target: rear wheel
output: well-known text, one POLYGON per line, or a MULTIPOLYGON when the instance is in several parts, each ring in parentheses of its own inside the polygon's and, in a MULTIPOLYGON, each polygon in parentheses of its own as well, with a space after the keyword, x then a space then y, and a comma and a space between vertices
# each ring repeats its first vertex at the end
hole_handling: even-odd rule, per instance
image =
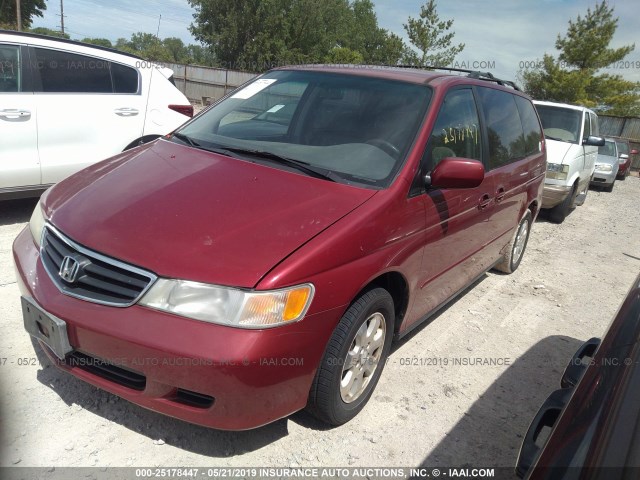
POLYGON ((549 219, 554 223, 559 224, 563 222, 570 211, 573 208, 578 191, 578 183, 576 182, 573 187, 570 194, 559 204, 551 209, 550 208, 549 215, 549 219))
POLYGON ((523 257, 527 245, 532 222, 532 214, 528 210, 520 222, 520 223, 507 247, 507 253, 501 262, 494 267, 495 269, 505 273, 513 273, 518 267, 523 257))
POLYGON ((367 403, 379 379, 389 352, 394 329, 394 302, 389 293, 383 288, 376 288, 361 295, 346 311, 333 333, 315 377, 311 388, 307 410, 320 420, 331 425, 341 425, 354 418, 367 403))

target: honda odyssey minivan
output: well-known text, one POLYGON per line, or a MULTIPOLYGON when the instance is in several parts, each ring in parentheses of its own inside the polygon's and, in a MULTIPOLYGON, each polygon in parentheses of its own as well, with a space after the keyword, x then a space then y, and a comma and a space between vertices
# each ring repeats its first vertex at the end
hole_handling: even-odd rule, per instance
POLYGON ((254 428, 306 408, 327 424, 339 425, 353 418, 367 403, 382 372, 393 339, 406 335, 492 267, 509 274, 519 267, 541 200, 546 164, 545 142, 540 122, 530 99, 511 84, 477 72, 461 75, 409 69, 312 66, 272 70, 233 92, 172 134, 85 169, 54 186, 43 195, 27 227, 16 238, 13 249, 26 329, 60 368, 92 384, 152 410, 201 425, 234 430, 254 428))

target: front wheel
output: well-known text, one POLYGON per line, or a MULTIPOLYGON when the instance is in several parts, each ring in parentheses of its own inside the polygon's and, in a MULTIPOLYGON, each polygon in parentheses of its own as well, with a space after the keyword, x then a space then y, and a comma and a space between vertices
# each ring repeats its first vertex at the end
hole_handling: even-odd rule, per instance
POLYGON ((389 293, 383 288, 375 288, 361 295, 346 311, 333 333, 317 371, 310 392, 307 410, 323 422, 335 426, 343 424, 354 418, 367 403, 379 379, 389 352, 394 329, 394 302, 389 293))
POLYGON ((494 267, 497 270, 506 273, 513 273, 518 267, 523 257, 527 245, 532 223, 532 216, 531 211, 528 210, 523 217, 518 226, 510 242, 506 247, 507 252, 502 261, 494 267))
POLYGON ((575 206, 575 200, 577 196, 578 192, 578 182, 575 183, 571 192, 561 203, 549 210, 549 219, 554 223, 559 224, 563 222, 569 213, 571 209, 575 206))

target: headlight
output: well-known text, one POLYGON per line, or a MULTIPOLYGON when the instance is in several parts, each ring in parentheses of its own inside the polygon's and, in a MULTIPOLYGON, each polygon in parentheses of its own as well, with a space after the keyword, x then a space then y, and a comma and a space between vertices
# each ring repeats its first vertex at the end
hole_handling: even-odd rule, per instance
POLYGON ((207 322, 244 328, 267 328, 298 321, 306 314, 314 294, 314 285, 307 284, 276 290, 260 292, 256 291, 248 291, 232 288, 182 280, 158 279, 140 301, 141 305, 186 317, 207 322))
POLYGON ((612 165, 608 164, 596 164, 595 166, 595 170, 602 172, 612 172, 613 168, 612 165))
POLYGON ((40 248, 41 240, 44 226, 45 222, 45 218, 40 201, 38 201, 29 221, 29 227, 34 241, 36 245, 40 248))
POLYGON ((548 163, 547 166, 547 175, 546 173, 547 178, 559 180, 566 180, 568 176, 569 169, 569 165, 556 164, 552 163, 548 163))

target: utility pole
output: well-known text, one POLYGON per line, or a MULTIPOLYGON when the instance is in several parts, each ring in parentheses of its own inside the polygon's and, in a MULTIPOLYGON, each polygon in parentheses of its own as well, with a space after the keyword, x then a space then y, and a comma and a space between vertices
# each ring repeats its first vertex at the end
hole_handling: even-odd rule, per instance
POLYGON ((64 37, 65 32, 64 23, 64 17, 63 4, 63 0, 60 0, 60 7, 61 15, 60 13, 61 21, 61 31, 64 37))
POLYGON ((21 8, 20 1, 22 0, 16 0, 16 13, 17 27, 17 31, 22 31, 21 12, 21 8))

